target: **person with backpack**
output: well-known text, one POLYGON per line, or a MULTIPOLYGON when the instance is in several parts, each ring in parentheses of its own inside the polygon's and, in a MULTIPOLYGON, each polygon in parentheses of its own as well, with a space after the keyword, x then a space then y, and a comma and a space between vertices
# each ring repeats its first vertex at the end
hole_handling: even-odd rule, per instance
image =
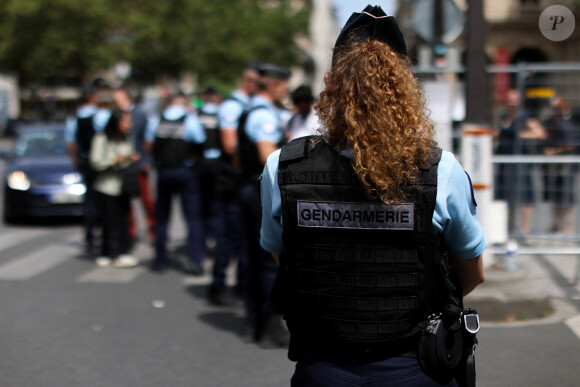
POLYGON ((288 80, 291 74, 287 69, 273 64, 262 64, 259 69, 260 78, 258 82, 259 92, 252 100, 250 108, 243 113, 238 125, 238 150, 242 180, 240 191, 240 199, 244 225, 243 229, 247 234, 245 239, 248 246, 248 279, 246 303, 249 333, 251 338, 264 348, 287 346, 288 335, 277 316, 272 316, 268 306, 269 296, 276 274, 276 266, 267 252, 261 248, 259 241, 260 237, 261 215, 259 192, 259 179, 269 154, 275 151, 284 139, 279 109, 276 104, 287 96, 288 80))
POLYGON ((231 96, 222 101, 217 113, 221 144, 220 168, 213 180, 216 184, 216 190, 220 192, 220 199, 215 202, 217 206, 217 212, 214 220, 223 225, 220 236, 221 242, 217 242, 216 247, 220 250, 215 252, 217 258, 212 271, 213 277, 208 292, 208 302, 215 306, 225 306, 234 302, 225 291, 225 272, 232 258, 237 258, 236 267, 236 274, 235 297, 243 299, 247 286, 247 244, 245 240, 239 198, 239 161, 237 157, 238 136, 237 132, 240 119, 243 113, 249 106, 251 98, 258 92, 257 84, 259 77, 257 69, 259 62, 251 62, 243 72, 240 86, 232 92, 231 96))
POLYGON ((97 252, 96 230, 99 223, 99 213, 96 194, 93 187, 93 182, 95 173, 90 164, 89 157, 92 140, 95 134, 103 131, 111 115, 111 111, 108 106, 108 88, 104 85, 95 82, 84 87, 81 93, 81 104, 77 109, 74 119, 67 121, 65 132, 65 140, 67 144, 67 149, 75 167, 81 174, 86 188, 83 205, 83 222, 84 232, 85 254, 92 258, 97 252))

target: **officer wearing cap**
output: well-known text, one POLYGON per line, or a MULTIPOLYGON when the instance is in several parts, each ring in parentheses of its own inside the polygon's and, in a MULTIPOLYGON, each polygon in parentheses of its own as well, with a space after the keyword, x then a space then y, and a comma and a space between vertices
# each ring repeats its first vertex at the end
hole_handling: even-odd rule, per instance
POLYGON ((288 80, 291 74, 287 69, 271 64, 262 64, 259 70, 260 78, 258 84, 260 92, 252 99, 250 109, 242 116, 238 129, 238 149, 243 181, 240 191, 244 229, 247 233, 248 253, 248 271, 247 310, 252 339, 266 347, 278 347, 287 345, 287 333, 282 329, 276 318, 273 319, 268 306, 269 295, 276 273, 276 266, 267 252, 259 246, 259 237, 261 222, 261 213, 259 195, 259 178, 269 154, 276 150, 283 137, 283 133, 280 120, 280 112, 276 104, 286 97, 288 80))
POLYGON ((371 385, 420 386, 455 385, 455 367, 441 374, 424 348, 433 348, 425 327, 437 316, 455 315, 441 326, 457 332, 463 297, 484 280, 481 255, 485 247, 482 231, 476 217, 476 205, 468 177, 452 154, 436 147, 433 141, 433 125, 428 119, 421 90, 410 70, 403 37, 394 18, 385 14, 379 6, 368 6, 363 12, 352 14, 335 44, 331 72, 325 75, 326 85, 317 108, 321 120, 323 135, 298 138, 269 156, 261 181, 262 217, 261 244, 280 264, 271 299, 272 308, 284 315, 291 335, 288 357, 297 363, 291 386, 354 386, 371 385))
MULTIPOLYGON (((225 200, 225 217, 223 221, 226 225, 225 235, 226 239, 222 245, 224 249, 231 251, 233 255, 237 256, 237 276, 236 295, 242 298, 247 287, 247 249, 244 236, 239 199, 239 163, 237 150, 238 144, 238 132, 239 121, 245 110, 249 108, 251 98, 258 92, 258 82, 259 76, 258 69, 261 63, 253 60, 243 71, 241 84, 230 96, 221 103, 218 113, 218 117, 223 154, 222 158, 225 166, 220 175, 220 180, 224 183, 223 188, 225 200)), ((213 304, 224 304, 223 292, 215 289, 223 288, 221 278, 225 278, 225 268, 223 273, 220 265, 214 268, 214 279, 209 292, 209 301, 213 304)))
POLYGON ((151 154, 157 171, 157 198, 155 210, 156 224, 155 255, 150 267, 153 272, 164 272, 170 264, 167 249, 169 221, 174 194, 180 195, 182 209, 187 227, 187 250, 188 258, 184 268, 187 273, 198 277, 203 274, 202 262, 205 256, 205 243, 203 226, 200 178, 196 165, 202 156, 202 145, 206 139, 206 135, 195 113, 191 108, 187 99, 183 94, 176 94, 159 117, 150 119, 145 136, 145 148, 147 153, 151 154))

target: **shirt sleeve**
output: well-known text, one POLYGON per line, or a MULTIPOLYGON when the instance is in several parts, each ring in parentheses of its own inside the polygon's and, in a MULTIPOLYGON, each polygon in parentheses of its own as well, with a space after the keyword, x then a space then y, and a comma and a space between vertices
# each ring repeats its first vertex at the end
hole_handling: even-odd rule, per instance
POLYGON ((243 111, 243 106, 238 102, 234 100, 228 100, 223 102, 218 112, 218 117, 219 121, 220 129, 237 129, 238 125, 239 119, 243 111))
POLYGON ((279 126, 279 122, 278 118, 266 109, 255 109, 248 117, 246 132, 249 138, 256 143, 263 141, 268 141, 274 144, 278 144, 282 138, 282 134, 279 126))
POLYGON ((282 252, 284 248, 282 237, 282 222, 281 199, 280 192, 277 180, 277 173, 280 151, 281 150, 277 150, 268 157, 261 179, 262 222, 260 241, 261 245, 266 251, 273 252, 282 252))
POLYGON ((486 245, 481 226, 476 215, 476 207, 470 180, 460 164, 451 153, 444 151, 438 169, 438 179, 436 205, 432 221, 435 231, 443 235, 449 251, 454 257, 461 259, 472 259, 483 253, 486 245))
POLYGON ((66 143, 68 144, 76 142, 77 123, 77 118, 75 117, 68 117, 65 123, 65 130, 64 134, 66 143))
POLYGON ((155 134, 156 130, 160 123, 160 116, 151 116, 153 117, 149 117, 147 121, 147 125, 145 131, 145 140, 148 141, 153 142, 155 138, 155 134))
POLYGON ((185 140, 189 142, 194 142, 198 144, 202 143, 206 141, 207 137, 203 128, 196 114, 188 114, 186 118, 184 123, 186 130, 186 136, 185 140))

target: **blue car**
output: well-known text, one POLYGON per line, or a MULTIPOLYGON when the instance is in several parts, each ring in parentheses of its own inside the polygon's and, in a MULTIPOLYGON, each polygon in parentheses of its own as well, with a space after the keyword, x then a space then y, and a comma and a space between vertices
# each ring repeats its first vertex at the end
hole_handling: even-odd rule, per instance
POLYGON ((67 152, 67 148, 64 136, 65 124, 44 124, 20 128, 15 140, 12 153, 6 157, 8 163, 4 179, 4 221, 9 222, 22 218, 41 217, 80 217, 83 213, 83 202, 86 189, 80 173, 76 171, 67 152))

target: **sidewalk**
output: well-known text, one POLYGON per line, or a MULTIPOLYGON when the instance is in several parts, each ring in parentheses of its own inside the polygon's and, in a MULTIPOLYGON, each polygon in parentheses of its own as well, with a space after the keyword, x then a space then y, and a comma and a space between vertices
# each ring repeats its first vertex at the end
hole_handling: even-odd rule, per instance
POLYGON ((465 307, 476 307, 482 321, 505 322, 543 319, 557 314, 563 318, 580 313, 580 245, 572 243, 540 240, 525 240, 520 242, 517 259, 518 263, 518 269, 511 272, 505 271, 502 267, 501 263, 505 255, 505 247, 490 247, 487 251, 493 255, 495 262, 492 267, 486 269, 486 281, 471 294, 465 298, 465 307))

